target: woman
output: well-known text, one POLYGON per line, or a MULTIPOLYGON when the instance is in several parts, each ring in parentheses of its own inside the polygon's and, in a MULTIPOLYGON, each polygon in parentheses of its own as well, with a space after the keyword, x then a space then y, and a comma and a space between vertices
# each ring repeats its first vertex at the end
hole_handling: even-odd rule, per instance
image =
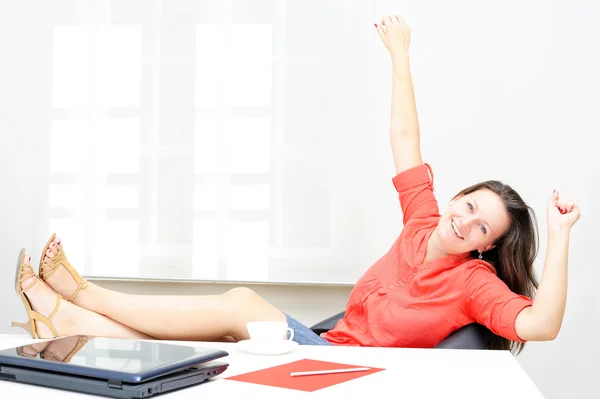
POLYGON ((537 252, 535 215, 516 192, 508 186, 496 181, 484 182, 463 190, 453 198, 448 209, 441 216, 433 192, 433 172, 421 159, 418 121, 409 65, 410 30, 401 17, 384 17, 376 29, 391 56, 393 71, 393 80, 390 137, 396 174, 393 183, 398 192, 404 219, 403 231, 387 253, 362 276, 351 293, 345 315, 332 330, 320 336, 275 308, 249 289, 237 288, 216 296, 139 296, 110 291, 83 280, 68 262, 59 239, 52 236, 40 258, 40 277, 35 275, 30 265, 30 257, 24 250, 19 257, 16 287, 30 315, 30 322, 21 325, 34 336, 81 335, 179 340, 218 340, 228 337, 235 340, 249 339, 245 324, 250 321, 263 320, 286 321, 295 332, 295 340, 302 344, 419 347, 433 347, 454 331, 475 321, 485 326, 495 334, 490 347, 520 351, 525 341, 553 340, 560 330, 566 302, 568 248, 570 230, 581 214, 575 202, 561 200, 557 191, 552 192, 547 208, 548 250, 539 289, 534 275, 533 262, 537 252))

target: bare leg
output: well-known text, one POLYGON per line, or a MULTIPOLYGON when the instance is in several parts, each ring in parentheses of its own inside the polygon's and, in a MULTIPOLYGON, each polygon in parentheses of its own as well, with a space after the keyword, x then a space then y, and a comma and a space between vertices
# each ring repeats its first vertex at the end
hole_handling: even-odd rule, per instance
MULTIPOLYGON (((79 307, 60 298, 60 304, 57 312, 50 320, 58 332, 59 336, 82 335, 122 338, 129 338, 152 339, 152 337, 143 334, 106 317, 79 307)), ((45 316, 49 316, 56 306, 57 297, 56 293, 36 276, 31 277, 39 280, 24 291, 33 309, 45 316)), ((36 326, 41 338, 53 338, 52 332, 41 322, 36 322, 36 326)), ((26 287, 31 284, 30 279, 22 281, 22 287, 26 287)), ((24 262, 30 264, 30 256, 26 254, 24 262)))
POLYGON ((132 295, 111 291, 88 283, 88 288, 82 291, 75 301, 78 305, 107 316, 145 333, 161 339, 176 340, 193 340, 208 341, 219 340, 226 336, 232 336, 236 341, 248 338, 246 327, 247 321, 264 320, 274 320, 285 321, 284 315, 249 289, 241 288, 233 289, 222 295, 208 297, 202 296, 178 296, 132 295))
MULTIPOLYGON (((133 295, 108 290, 87 281, 87 287, 79 292, 73 302, 81 307, 106 316, 139 331, 159 339, 174 340, 190 340, 209 341, 220 340, 224 337, 232 337, 235 341, 249 338, 246 328, 246 322, 260 320, 285 321, 285 315, 251 290, 244 288, 235 288, 221 295, 200 296, 133 295)), ((45 282, 64 297, 69 298, 77 286, 67 269, 62 266, 45 282)), ((53 257, 61 244, 60 239, 56 238, 45 255, 49 258, 53 257)))

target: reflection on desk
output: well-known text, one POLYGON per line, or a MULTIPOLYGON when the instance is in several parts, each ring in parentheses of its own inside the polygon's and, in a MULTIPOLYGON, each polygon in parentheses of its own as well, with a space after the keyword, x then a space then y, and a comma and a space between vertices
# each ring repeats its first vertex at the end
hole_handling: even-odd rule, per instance
MULTIPOLYGON (((216 397, 244 397, 257 396, 269 398, 306 398, 306 392, 229 380, 225 378, 303 359, 308 359, 381 368, 386 370, 364 377, 349 381, 310 393, 311 398, 358 397, 367 397, 376 392, 389 392, 404 398, 503 398, 516 398, 539 399, 544 398, 535 385, 522 369, 513 355, 506 351, 493 351, 393 348, 372 348, 325 346, 299 346, 296 351, 280 356, 259 356, 236 350, 236 343, 194 342, 182 342, 168 341, 168 343, 226 350, 231 355, 222 359, 230 364, 226 372, 205 384, 168 394, 173 398, 197 398, 212 395, 216 397)), ((20 398, 41 396, 45 399, 93 397, 81 394, 1 381, 0 388, 3 397, 20 398)), ((32 344, 30 353, 43 352, 45 341, 32 339, 28 336, 10 335, 0 335, 0 349, 32 344)), ((60 357, 69 352, 68 348, 55 354, 60 357)))

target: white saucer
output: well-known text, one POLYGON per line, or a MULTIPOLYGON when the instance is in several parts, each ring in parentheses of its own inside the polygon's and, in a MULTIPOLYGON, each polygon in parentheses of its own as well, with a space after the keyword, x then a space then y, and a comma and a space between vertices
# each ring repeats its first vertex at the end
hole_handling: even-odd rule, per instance
POLYGON ((237 345, 238 349, 256 355, 282 355, 293 351, 297 348, 298 344, 297 342, 289 340, 282 340, 273 342, 273 341, 265 343, 258 341, 249 340, 238 341, 237 345))

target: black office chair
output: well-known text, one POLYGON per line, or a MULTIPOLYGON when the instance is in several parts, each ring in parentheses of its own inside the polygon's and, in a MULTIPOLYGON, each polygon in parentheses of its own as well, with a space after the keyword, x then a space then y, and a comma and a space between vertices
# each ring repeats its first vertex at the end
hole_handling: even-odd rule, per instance
MULTIPOLYGON (((485 327, 477 323, 472 323, 454 332, 444 340, 437 345, 436 348, 457 349, 487 349, 486 342, 486 338, 489 332, 485 327)), ((315 333, 319 335, 332 329, 339 320, 344 317, 345 312, 341 312, 312 326, 311 328, 315 333)))

